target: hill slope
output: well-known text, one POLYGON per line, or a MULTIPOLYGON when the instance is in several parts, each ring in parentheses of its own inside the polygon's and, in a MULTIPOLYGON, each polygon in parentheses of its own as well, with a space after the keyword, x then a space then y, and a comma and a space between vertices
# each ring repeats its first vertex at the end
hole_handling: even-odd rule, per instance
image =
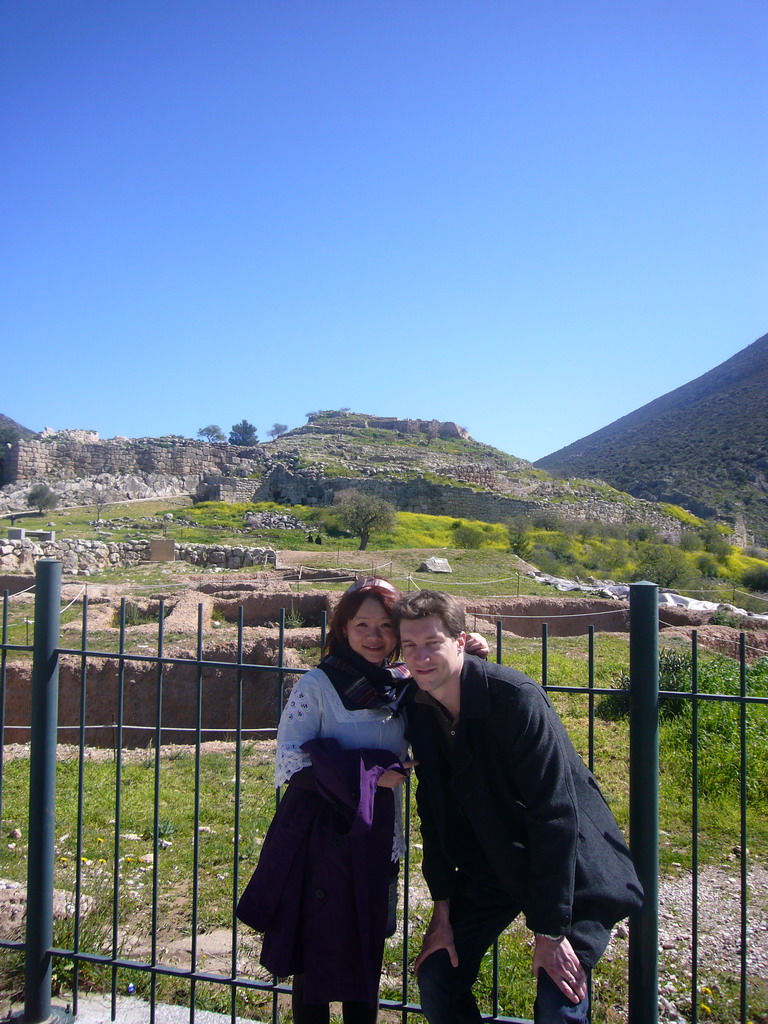
POLYGON ((4 440, 17 438, 15 437, 26 438, 33 437, 35 432, 23 426, 4 414, 0 414, 0 437, 4 440))
POLYGON ((637 497, 681 504, 699 515, 723 517, 732 520, 742 513, 749 525, 765 537, 768 527, 768 334, 758 340, 709 372, 585 437, 537 461, 535 465, 548 471, 583 477, 598 477, 637 497))

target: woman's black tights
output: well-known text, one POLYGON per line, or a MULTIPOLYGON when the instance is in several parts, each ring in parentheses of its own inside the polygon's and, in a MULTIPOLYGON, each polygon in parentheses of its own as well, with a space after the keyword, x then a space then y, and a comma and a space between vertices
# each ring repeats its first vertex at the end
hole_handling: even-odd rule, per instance
MULTIPOLYGON (((330 1018, 330 1008, 328 1003, 306 1003, 303 998, 304 990, 303 975, 295 975, 293 979, 292 1006, 294 1024, 329 1024, 330 1018)), ((343 1018, 344 1024, 375 1024, 377 1018, 378 1006, 371 1007, 367 1002, 357 1001, 344 1001, 342 1005, 343 1018)))

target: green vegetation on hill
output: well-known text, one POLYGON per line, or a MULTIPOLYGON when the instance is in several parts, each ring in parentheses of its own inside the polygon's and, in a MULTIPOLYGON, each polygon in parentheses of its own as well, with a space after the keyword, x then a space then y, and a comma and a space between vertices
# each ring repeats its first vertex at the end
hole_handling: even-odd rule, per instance
POLYGON ((732 521, 741 514, 763 542, 768 536, 768 335, 764 336, 713 370, 570 445, 539 460, 535 465, 554 473, 598 477, 635 496, 654 501, 667 501, 682 505, 705 517, 719 516, 732 521))

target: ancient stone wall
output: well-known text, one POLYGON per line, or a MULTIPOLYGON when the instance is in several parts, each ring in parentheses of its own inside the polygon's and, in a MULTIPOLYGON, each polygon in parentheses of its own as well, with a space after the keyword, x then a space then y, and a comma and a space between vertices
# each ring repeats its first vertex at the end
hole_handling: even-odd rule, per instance
POLYGON ((201 442, 183 438, 160 438, 93 440, 81 441, 64 432, 62 436, 57 435, 14 443, 5 461, 5 484, 44 480, 51 482, 71 478, 94 477, 104 474, 119 476, 135 474, 157 474, 185 479, 192 491, 205 473, 236 475, 260 471, 263 460, 262 451, 257 447, 242 447, 201 442))
POLYGON ((517 516, 529 516, 546 511, 562 519, 573 522, 596 521, 615 524, 644 522, 661 530, 678 540, 682 529, 678 521, 661 513, 652 503, 635 500, 626 503, 590 498, 574 501, 553 502, 513 498, 506 495, 432 483, 422 479, 403 481, 379 478, 328 478, 302 473, 293 473, 278 465, 265 479, 250 482, 255 484, 255 500, 316 506, 330 506, 337 491, 352 488, 385 499, 403 511, 493 522, 501 522, 517 516))
MULTIPOLYGON (((151 540, 115 542, 64 539, 52 542, 37 543, 25 540, 0 540, 0 573, 30 573, 40 558, 53 558, 61 561, 63 573, 86 576, 107 569, 129 567, 150 561, 151 540)), ((268 564, 275 565, 276 552, 270 547, 255 547, 175 543, 175 559, 203 567, 237 569, 268 564)))

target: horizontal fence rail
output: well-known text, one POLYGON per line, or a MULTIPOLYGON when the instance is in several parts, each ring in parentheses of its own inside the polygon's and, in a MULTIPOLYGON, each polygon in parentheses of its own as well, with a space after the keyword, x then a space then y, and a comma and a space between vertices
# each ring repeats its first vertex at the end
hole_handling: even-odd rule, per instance
MULTIPOLYGON (((0 818, 8 816, 5 743, 14 730, 6 721, 8 661, 12 655, 34 656, 33 716, 31 721, 27 931, 23 939, 0 937, 0 950, 25 959, 25 1020, 38 1024, 50 1017, 52 978, 64 974, 76 1014, 82 990, 106 983, 115 1020, 120 994, 133 990, 147 998, 152 1024, 164 998, 187 1003, 192 1023, 198 1010, 223 1002, 211 992, 225 992, 231 1021, 254 1013, 254 1000, 269 1001, 257 1013, 276 1022, 283 1014, 291 984, 266 975, 258 965, 253 937, 235 918, 235 905, 257 857, 257 833, 262 836, 280 793, 272 789, 271 805, 254 802, 256 789, 265 787, 264 772, 251 758, 253 737, 273 736, 287 686, 306 669, 286 664, 285 611, 280 616, 277 664, 257 665, 247 657, 242 606, 238 612, 231 660, 206 659, 201 605, 192 653, 168 655, 163 602, 159 603, 153 654, 135 650, 122 601, 115 651, 89 645, 89 596, 82 594, 81 646, 60 646, 60 563, 43 560, 38 564, 33 644, 9 643, 9 594, 3 599, 0 653, 0 818), (79 666, 78 719, 56 724, 57 672, 62 655, 79 666), (112 720, 93 723, 89 715, 97 666, 111 665, 115 681, 112 720), (204 937, 210 928, 208 901, 214 898, 229 907, 214 970, 204 937), (187 833, 183 835, 168 804, 169 776, 179 768, 185 770, 187 833), (189 723, 179 724, 168 677, 181 669, 192 678, 189 723), (59 790, 65 785, 71 817, 54 822, 57 734, 76 748, 59 767, 59 790), (272 690, 270 722, 247 726, 243 713, 252 694, 265 685, 272 690), (110 788, 111 822, 94 838, 90 824, 95 791, 107 781, 110 788), (136 763, 151 776, 151 808, 138 811, 132 802, 136 763), (126 720, 137 665, 146 683, 141 723, 126 720), (53 878, 68 892, 70 929, 53 923, 53 878), (210 821, 231 820, 231 843, 225 860, 218 841, 213 855, 210 821), (215 728, 205 718, 212 702, 221 701, 225 689, 232 721, 215 728), (165 870, 165 851, 185 843, 184 878, 165 870), (184 948, 170 955, 164 937, 170 921, 183 922, 184 948), (109 735, 108 772, 90 748, 96 732, 109 735), (138 839, 125 830, 139 818, 146 823, 143 863, 132 852, 138 839), (225 762, 226 784, 207 779, 209 759, 225 762), (226 740, 226 750, 209 751, 208 742, 226 740), (225 804, 230 818, 216 816, 225 804)), ((552 668, 549 622, 556 616, 528 616, 540 623, 540 680, 550 693, 586 702, 585 762, 600 774, 595 727, 597 703, 607 697, 628 703, 630 755, 630 835, 632 851, 649 900, 629 925, 629 1022, 653 1024, 659 1013, 659 838, 659 706, 691 709, 691 885, 692 895, 689 1018, 713 1017, 701 995, 699 747, 703 708, 718 705, 736 709, 739 753, 738 969, 733 1018, 745 1024, 757 1010, 751 1003, 749 889, 750 715, 768 713, 768 697, 749 692, 747 639, 741 633, 738 693, 700 691, 700 645, 695 630, 691 641, 689 686, 687 690, 659 688, 657 587, 638 583, 630 595, 629 688, 596 686, 596 629, 600 628, 599 612, 586 632, 585 685, 560 685, 552 668)), ((400 1014, 403 1023, 420 1010, 408 966, 416 952, 412 924, 425 911, 416 898, 421 880, 409 845, 402 865, 401 924, 390 954, 399 976, 388 979, 380 1007, 400 1014)), ((526 1018, 502 1016, 501 982, 506 970, 497 946, 492 953, 486 1019, 522 1023, 526 1018)), ((503 621, 497 621, 495 655, 500 662, 504 644, 503 621)), ((411 833, 411 793, 407 784, 405 830, 411 833)), ((326 628, 324 612, 317 636, 321 646, 326 628)))

